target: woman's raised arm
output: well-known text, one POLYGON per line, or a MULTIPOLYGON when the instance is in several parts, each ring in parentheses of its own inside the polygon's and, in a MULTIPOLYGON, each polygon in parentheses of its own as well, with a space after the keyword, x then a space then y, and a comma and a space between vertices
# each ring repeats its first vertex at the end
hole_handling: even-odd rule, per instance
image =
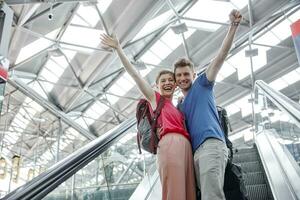
POLYGON ((136 83, 138 87, 147 100, 151 103, 152 108, 155 109, 156 107, 156 101, 155 92, 149 83, 144 80, 135 68, 130 62, 124 52, 117 38, 114 34, 111 36, 105 35, 107 34, 102 34, 101 37, 101 43, 106 46, 115 49, 123 65, 126 70, 134 80, 136 83))

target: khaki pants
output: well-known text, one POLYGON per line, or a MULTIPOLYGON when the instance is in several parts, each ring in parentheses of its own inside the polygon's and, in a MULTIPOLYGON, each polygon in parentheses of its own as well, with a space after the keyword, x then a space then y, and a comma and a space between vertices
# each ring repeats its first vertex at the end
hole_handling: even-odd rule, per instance
POLYGON ((204 143, 199 146, 194 155, 194 162, 197 184, 201 192, 201 200, 225 200, 225 196, 223 191, 225 170, 227 162, 228 156, 228 150, 225 143, 223 141, 213 138, 208 138, 204 143))
POLYGON ((190 142, 183 136, 179 134, 173 133, 168 133, 160 140, 158 149, 157 158, 158 170, 160 175, 160 179, 162 187, 162 200, 196 200, 195 185, 195 181, 194 172, 192 151, 190 142))

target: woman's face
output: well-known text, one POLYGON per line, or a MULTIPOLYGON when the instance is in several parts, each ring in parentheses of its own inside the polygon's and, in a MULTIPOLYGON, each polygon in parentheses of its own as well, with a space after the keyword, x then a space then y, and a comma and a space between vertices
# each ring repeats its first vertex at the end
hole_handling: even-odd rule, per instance
POLYGON ((174 90, 175 92, 176 85, 174 77, 172 74, 162 74, 159 79, 158 82, 158 88, 161 95, 167 98, 170 98, 170 100, 173 96, 174 90))

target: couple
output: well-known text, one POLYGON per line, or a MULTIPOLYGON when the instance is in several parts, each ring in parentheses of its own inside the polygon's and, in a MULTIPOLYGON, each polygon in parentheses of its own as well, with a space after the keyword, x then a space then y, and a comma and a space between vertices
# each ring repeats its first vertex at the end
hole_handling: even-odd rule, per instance
POLYGON ((115 36, 101 35, 102 44, 115 49, 120 59, 126 70, 135 81, 139 89, 148 101, 152 109, 155 110, 161 97, 165 97, 165 104, 158 119, 160 140, 158 145, 157 160, 159 173, 162 186, 162 200, 196 200, 195 175, 201 194, 201 200, 225 200, 223 189, 225 168, 227 163, 228 153, 223 132, 220 126, 213 91, 214 82, 219 71, 230 49, 235 34, 241 18, 239 11, 233 10, 229 15, 231 24, 227 34, 217 55, 203 74, 195 79, 195 74, 192 62, 186 59, 180 59, 174 65, 174 72, 167 70, 160 71, 156 79, 156 84, 159 92, 155 91, 148 82, 145 81, 134 67, 128 60, 121 47, 118 40, 115 36), (177 86, 181 89, 184 99, 181 104, 181 113, 172 103, 172 99, 174 91, 177 86))

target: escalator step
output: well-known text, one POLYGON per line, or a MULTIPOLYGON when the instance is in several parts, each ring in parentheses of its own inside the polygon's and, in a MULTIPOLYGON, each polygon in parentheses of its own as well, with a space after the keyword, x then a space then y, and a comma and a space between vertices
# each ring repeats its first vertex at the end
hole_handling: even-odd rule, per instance
POLYGON ((255 152, 249 152, 251 153, 238 154, 233 156, 233 162, 236 163, 250 162, 254 161, 258 161, 259 159, 258 154, 255 152))
POLYGON ((246 187, 248 192, 249 200, 268 200, 272 198, 270 196, 269 198, 268 192, 267 185, 265 184, 262 184, 258 185, 247 185, 246 187))
POLYGON ((251 172, 262 172, 262 169, 260 164, 259 161, 254 161, 252 162, 245 162, 240 164, 243 171, 244 172, 246 173, 251 172))
POLYGON ((250 185, 265 184, 265 181, 263 172, 254 172, 250 173, 246 173, 242 176, 244 176, 245 183, 246 185, 250 185))
POLYGON ((254 148, 245 148, 241 149, 236 149, 233 151, 235 155, 236 154, 240 154, 247 153, 256 152, 258 151, 254 148))

